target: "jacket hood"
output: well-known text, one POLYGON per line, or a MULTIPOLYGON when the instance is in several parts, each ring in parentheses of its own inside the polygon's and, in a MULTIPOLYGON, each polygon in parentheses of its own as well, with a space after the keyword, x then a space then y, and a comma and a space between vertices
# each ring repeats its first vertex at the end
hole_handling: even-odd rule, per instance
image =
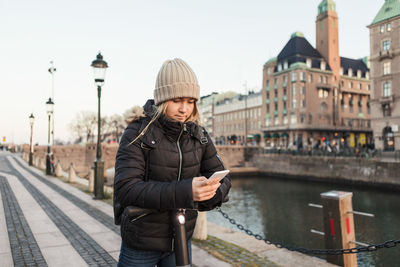
POLYGON ((152 116, 156 110, 153 99, 149 99, 143 107, 139 106, 135 106, 130 109, 129 109, 123 114, 125 121, 128 125, 133 122, 140 119, 141 118, 148 117, 152 117, 152 116))

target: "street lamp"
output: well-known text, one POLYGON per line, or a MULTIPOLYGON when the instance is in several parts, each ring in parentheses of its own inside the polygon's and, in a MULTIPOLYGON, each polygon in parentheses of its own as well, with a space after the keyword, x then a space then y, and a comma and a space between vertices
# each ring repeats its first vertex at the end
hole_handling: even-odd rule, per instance
POLYGON ((32 143, 33 137, 33 126, 35 117, 34 117, 32 113, 31 114, 29 117, 30 127, 31 127, 30 138, 29 161, 29 166, 32 166, 33 164, 33 141, 32 143))
POLYGON ((54 103, 50 97, 46 103, 46 108, 48 116, 48 146, 46 158, 46 175, 51 175, 50 155, 50 129, 51 117, 53 113, 54 103))
MULTIPOLYGON (((54 62, 52 61, 50 61, 51 66, 48 70, 52 77, 52 92, 51 97, 54 102, 54 73, 56 72, 56 68, 54 66, 54 62)), ((52 142, 53 146, 55 145, 54 130, 54 118, 55 118, 54 114, 54 110, 53 109, 52 120, 52 128, 51 132, 52 138, 52 142)))
POLYGON ((104 163, 101 158, 100 132, 101 130, 101 116, 100 109, 101 89, 104 83, 106 68, 108 68, 108 64, 103 59, 103 57, 99 51, 99 53, 94 61, 92 61, 91 67, 93 67, 95 84, 97 85, 98 97, 98 129, 97 142, 96 159, 94 163, 94 199, 104 199, 104 163))

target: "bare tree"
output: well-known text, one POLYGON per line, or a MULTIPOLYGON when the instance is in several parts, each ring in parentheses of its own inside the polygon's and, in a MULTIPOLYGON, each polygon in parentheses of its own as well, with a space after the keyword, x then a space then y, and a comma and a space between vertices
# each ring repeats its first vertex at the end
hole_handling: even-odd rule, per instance
POLYGON ((103 118, 102 128, 104 137, 107 135, 111 135, 115 136, 116 140, 116 142, 119 142, 119 139, 122 134, 122 132, 125 128, 126 127, 126 123, 122 115, 116 114, 103 118))
POLYGON ((81 141, 86 139, 86 142, 92 141, 93 142, 94 135, 96 131, 97 127, 97 115, 95 112, 87 111, 82 111, 78 113, 77 113, 74 119, 69 125, 69 130, 81 141))

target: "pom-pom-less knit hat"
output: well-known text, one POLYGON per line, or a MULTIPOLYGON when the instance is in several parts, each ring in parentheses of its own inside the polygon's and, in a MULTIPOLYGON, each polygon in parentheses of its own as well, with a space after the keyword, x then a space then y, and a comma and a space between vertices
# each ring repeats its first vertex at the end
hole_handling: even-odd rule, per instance
POLYGON ((155 105, 158 105, 168 100, 175 99, 173 98, 188 97, 194 98, 197 100, 199 99, 200 91, 199 85, 196 76, 193 71, 187 63, 181 59, 177 58, 165 61, 160 70, 157 77, 156 84, 154 92, 154 97, 155 105))

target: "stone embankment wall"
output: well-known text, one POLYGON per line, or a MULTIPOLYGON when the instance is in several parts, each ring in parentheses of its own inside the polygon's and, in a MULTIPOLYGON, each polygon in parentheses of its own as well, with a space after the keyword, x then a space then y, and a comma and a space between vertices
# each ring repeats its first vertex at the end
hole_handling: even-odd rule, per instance
MULTIPOLYGON (((96 157, 96 144, 88 144, 86 145, 75 145, 57 146, 51 147, 51 151, 54 155, 55 163, 60 163, 63 170, 68 171, 72 162, 78 176, 83 177, 87 177, 90 170, 96 157)), ((244 164, 244 147, 240 146, 217 146, 217 150, 226 168, 241 166, 244 164)), ((115 158, 119 144, 102 144, 102 159, 105 165, 105 171, 110 168, 113 168, 115 164, 115 158)), ((34 146, 33 163, 34 165, 40 168, 45 168, 47 150, 47 146, 34 146)), ((23 145, 23 158, 28 162, 29 149, 29 145, 23 145)))
MULTIPOLYGON (((60 163, 63 170, 68 171, 72 163, 77 174, 79 176, 84 178, 88 176, 90 170, 93 166, 93 163, 96 158, 96 144, 88 144, 86 145, 77 145, 55 146, 51 147, 51 151, 54 155, 54 159, 55 164, 60 163)), ((217 150, 226 168, 241 166, 244 164, 244 147, 240 146, 217 146, 217 150)), ((118 144, 101 144, 102 154, 102 159, 104 162, 104 171, 115 166, 115 158, 118 148, 118 144)), ((33 164, 38 167, 44 169, 46 165, 47 146, 35 146, 33 156, 33 164)), ((29 145, 23 145, 23 157, 27 162, 29 158, 29 145)))
POLYGON ((258 168, 261 173, 272 175, 278 175, 281 177, 296 177, 313 180, 324 181, 339 181, 349 183, 361 183, 385 187, 396 187, 400 188, 400 162, 382 162, 375 159, 353 158, 312 157, 302 156, 282 155, 272 154, 263 154, 253 157, 253 165, 258 168))
MULTIPOLYGON (((96 157, 96 144, 88 144, 86 145, 77 145, 55 146, 51 147, 51 151, 54 155, 55 163, 60 163, 63 170, 68 171, 72 163, 78 176, 83 177, 87 177, 91 168, 93 167, 93 163, 96 157)), ((105 165, 104 170, 114 167, 115 163, 115 158, 118 147, 118 144, 102 144, 102 159, 105 165)), ((35 146, 33 156, 33 164, 41 169, 45 164, 47 150, 47 146, 35 146)), ((23 158, 28 161, 29 158, 29 146, 24 144, 23 151, 23 158)))

